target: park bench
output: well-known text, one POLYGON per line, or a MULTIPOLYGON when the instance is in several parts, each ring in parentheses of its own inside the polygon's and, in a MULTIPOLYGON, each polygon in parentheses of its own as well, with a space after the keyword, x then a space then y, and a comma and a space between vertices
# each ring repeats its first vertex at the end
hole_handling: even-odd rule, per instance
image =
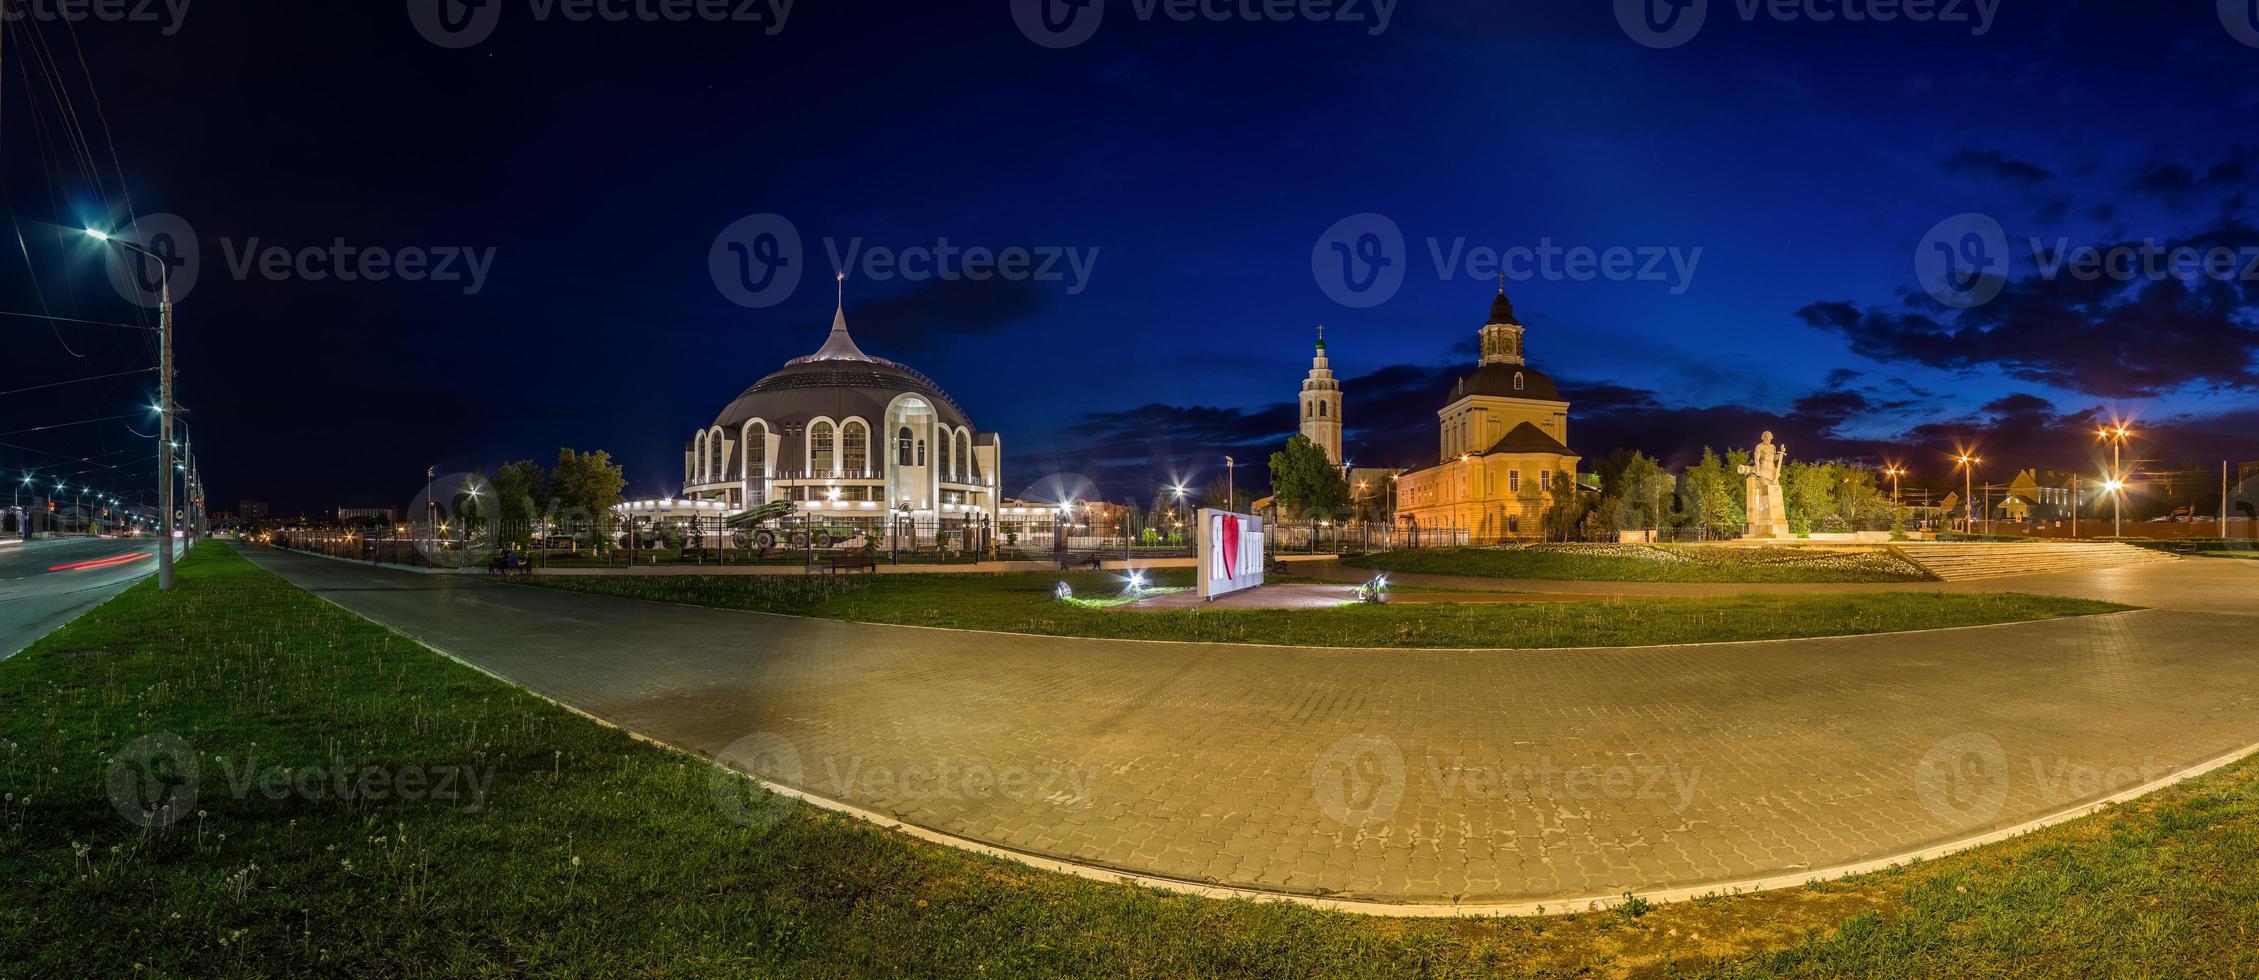
POLYGON ((878 565, 875 557, 861 552, 824 552, 817 556, 817 561, 808 566, 811 573, 837 574, 845 571, 860 570, 875 574, 878 565))

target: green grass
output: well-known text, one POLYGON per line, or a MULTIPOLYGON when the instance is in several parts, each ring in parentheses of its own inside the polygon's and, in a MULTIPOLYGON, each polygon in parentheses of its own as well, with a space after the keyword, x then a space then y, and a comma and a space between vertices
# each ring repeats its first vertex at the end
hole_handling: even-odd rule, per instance
POLYGON ((0 974, 32 976, 877 975, 1160 977, 1778 975, 1870 973, 1915 977, 2004 973, 2251 975, 2259 907, 2259 765, 2243 763, 2126 807, 1961 856, 1817 887, 1655 906, 1640 915, 1589 913, 1528 919, 1388 920, 1249 901, 1217 902, 1059 876, 922 842, 795 803, 776 801, 723 774, 721 798, 762 807, 774 820, 740 823, 718 802, 715 769, 550 705, 304 594, 219 546, 205 545, 180 565, 180 589, 161 595, 145 582, 0 666, 0 974), (246 760, 295 770, 472 768, 492 781, 482 804, 232 792, 226 772, 246 760), (102 789, 112 754, 148 733, 173 733, 192 746, 202 774, 193 817, 147 832, 121 819, 102 789))
MULTIPOLYGON (((607 596, 854 621, 1100 638, 1353 647, 1529 648, 1632 645, 1829 636, 2003 623, 2117 611, 2128 607, 2083 599, 1998 593, 1755 594, 1721 597, 1518 603, 1351 604, 1320 610, 1193 609, 1152 611, 1092 608, 1088 602, 1060 603, 1051 597, 1056 582, 1067 581, 1083 601, 1118 595, 1124 586, 1120 572, 1064 574, 820 576, 545 576, 521 581, 529 585, 607 596)), ((1188 585, 1189 569, 1155 571, 1155 586, 1188 585)))
POLYGON ((1641 545, 1540 545, 1515 547, 1422 549, 1379 553, 1346 561, 1349 566, 1404 573, 1555 580, 1717 583, 1863 583, 1927 581, 1930 576, 1891 552, 1879 550, 1856 552, 1828 549, 1726 546, 1641 545))
POLYGON ((2259 559, 2259 551, 2234 551, 2216 550, 2200 552, 2201 557, 2227 558, 2238 559, 2259 559))

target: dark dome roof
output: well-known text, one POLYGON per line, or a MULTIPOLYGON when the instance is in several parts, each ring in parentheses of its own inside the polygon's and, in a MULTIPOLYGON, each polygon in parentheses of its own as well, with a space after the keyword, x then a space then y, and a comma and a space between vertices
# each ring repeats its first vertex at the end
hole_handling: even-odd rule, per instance
POLYGON ((1451 401, 1473 395, 1553 401, 1563 401, 1556 383, 1548 375, 1524 364, 1494 363, 1479 367, 1475 372, 1460 379, 1451 392, 1451 401), (1517 374, 1523 378, 1522 390, 1515 390, 1514 379, 1517 374))
POLYGON ((797 358, 747 388, 718 415, 714 425, 730 431, 757 417, 774 426, 798 424, 819 416, 838 420, 859 415, 876 426, 883 424, 886 407, 898 396, 906 393, 924 396, 944 423, 952 427, 975 428, 960 406, 934 380, 903 364, 863 353, 847 334, 843 315, 837 315, 826 344, 814 354, 797 358))

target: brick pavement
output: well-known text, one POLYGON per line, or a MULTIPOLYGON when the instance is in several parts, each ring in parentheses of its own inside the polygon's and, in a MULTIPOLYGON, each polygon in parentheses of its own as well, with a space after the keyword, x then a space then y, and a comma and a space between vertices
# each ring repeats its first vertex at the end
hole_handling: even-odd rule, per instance
POLYGON ((322 596, 562 701, 681 747, 715 756, 760 733, 759 775, 927 828, 1062 860, 1198 882, 1379 901, 1513 902, 1670 889, 1838 866, 1972 836, 2087 802, 2259 741, 2259 659, 2248 655, 2259 603, 2259 564, 2203 561, 1981 583, 1982 587, 2117 597, 2166 607, 2100 617, 1930 633, 1697 646, 1545 651, 1333 650, 1049 638, 818 621, 652 604, 378 569, 249 547, 251 558, 322 596))

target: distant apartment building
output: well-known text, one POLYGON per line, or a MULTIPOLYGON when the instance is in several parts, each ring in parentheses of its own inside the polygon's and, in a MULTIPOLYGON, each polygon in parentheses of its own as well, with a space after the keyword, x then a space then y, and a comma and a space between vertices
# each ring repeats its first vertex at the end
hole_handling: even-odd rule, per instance
POLYGON ((376 522, 388 524, 398 523, 397 510, 393 508, 371 507, 339 507, 337 511, 338 522, 350 524, 359 521, 376 522))
POLYGON ((263 519, 269 516, 269 504, 264 501, 244 499, 239 501, 238 510, 238 516, 244 520, 256 520, 263 519))

